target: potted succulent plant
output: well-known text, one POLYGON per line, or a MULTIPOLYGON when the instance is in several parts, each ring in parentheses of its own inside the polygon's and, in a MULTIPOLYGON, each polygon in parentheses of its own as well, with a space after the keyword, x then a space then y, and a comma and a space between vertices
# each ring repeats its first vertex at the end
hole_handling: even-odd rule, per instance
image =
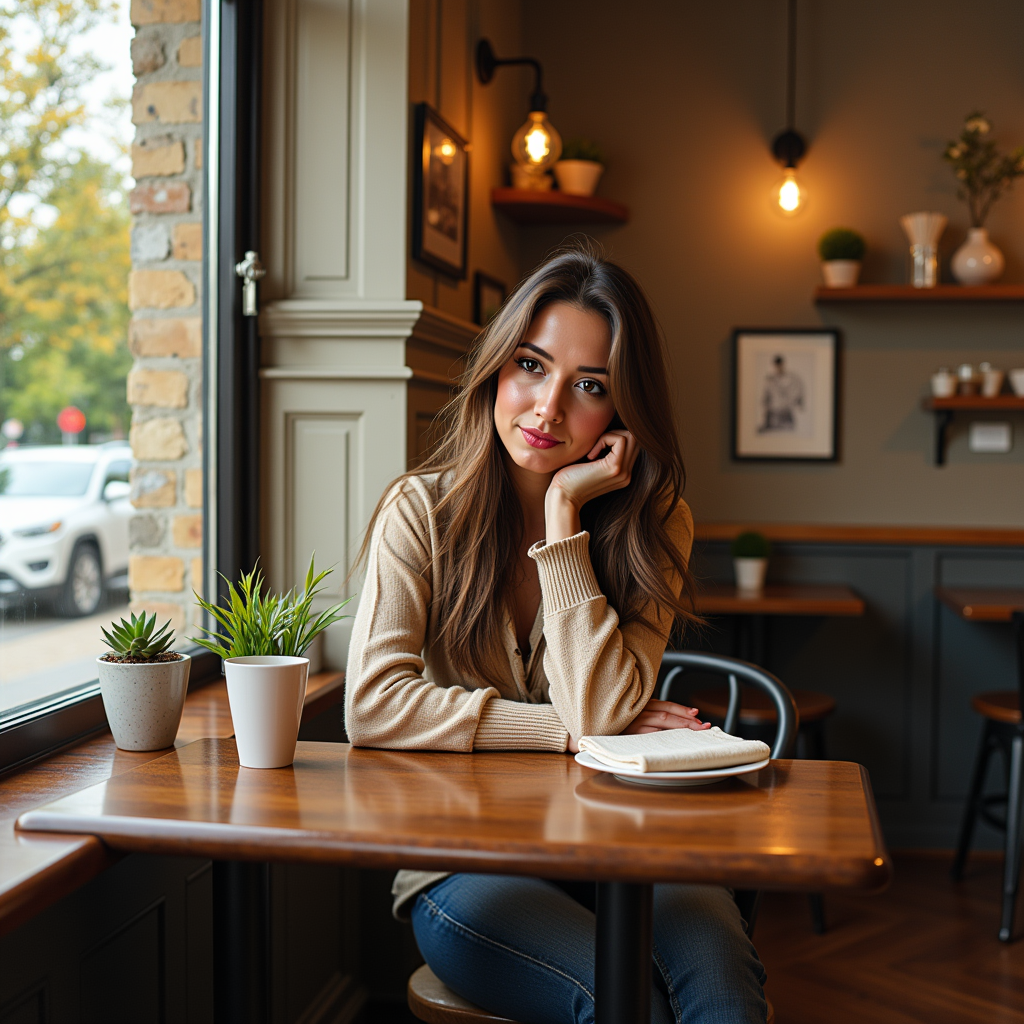
POLYGON ((241 767, 268 769, 289 766, 293 761, 308 676, 309 660, 304 656, 311 643, 330 625, 347 616, 339 614, 347 600, 314 615, 312 606, 330 569, 316 574, 312 557, 301 592, 294 589, 280 595, 264 594, 264 579, 257 565, 235 585, 228 580, 227 602, 221 607, 195 595, 200 606, 207 611, 223 631, 203 628, 207 636, 193 638, 196 643, 223 656, 229 703, 241 767))
POLYGON ((827 231, 819 240, 818 247, 825 282, 828 287, 852 287, 856 285, 865 249, 865 242, 861 235, 851 229, 839 227, 827 231))
POLYGON ((580 139, 572 139, 565 143, 560 160, 555 163, 554 172, 560 191, 570 195, 590 196, 594 194, 604 169, 603 155, 598 145, 591 141, 580 139))
POLYGON ((771 552, 771 544, 763 534, 751 530, 738 535, 731 544, 731 550, 738 589, 751 593, 760 593, 764 588, 768 559, 771 552))
POLYGON ((170 651, 175 636, 168 621, 157 631, 155 613, 149 616, 142 612, 102 630, 105 644, 111 648, 109 652, 97 658, 99 680, 106 717, 117 746, 122 749, 137 751, 157 750, 172 746, 178 729, 186 695, 190 664, 190 656, 170 651))

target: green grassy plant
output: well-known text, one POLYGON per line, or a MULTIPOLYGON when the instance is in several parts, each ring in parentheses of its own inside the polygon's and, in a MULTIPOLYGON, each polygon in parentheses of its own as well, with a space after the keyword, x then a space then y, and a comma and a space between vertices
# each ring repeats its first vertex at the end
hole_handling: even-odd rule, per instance
POLYGON ((771 544, 763 534, 751 530, 740 534, 732 542, 730 550, 733 558, 768 558, 771 553, 771 544))
POLYGON ((823 261, 842 260, 861 261, 864 255, 865 245, 863 237, 853 229, 839 227, 830 230, 823 234, 819 241, 818 246, 819 255, 823 261))
POLYGON ((192 638, 196 643, 225 658, 252 656, 301 656, 317 636, 333 623, 347 617, 339 612, 350 599, 334 605, 315 616, 312 610, 313 601, 325 588, 319 585, 333 570, 314 571, 315 554, 311 559, 303 588, 277 595, 264 593, 264 577, 257 565, 235 585, 222 576, 229 587, 225 605, 219 606, 195 594, 196 601, 221 626, 221 631, 200 627, 207 636, 192 638))

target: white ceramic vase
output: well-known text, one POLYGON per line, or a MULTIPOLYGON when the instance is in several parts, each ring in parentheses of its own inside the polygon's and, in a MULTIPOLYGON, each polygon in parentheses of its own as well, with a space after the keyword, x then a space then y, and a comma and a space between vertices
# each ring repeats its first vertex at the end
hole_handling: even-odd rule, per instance
POLYGON ((739 590, 750 593, 758 593, 763 591, 765 582, 768 562, 768 558, 748 558, 738 557, 733 559, 737 585, 739 590))
POLYGON ((102 655, 97 661, 102 700, 108 723, 118 748, 133 751, 147 751, 168 748, 174 744, 184 705, 190 668, 190 657, 184 654, 179 660, 130 664, 108 661, 102 655))
POLYGON ((961 285, 974 286, 985 284, 998 279, 1004 269, 1005 262, 1002 252, 989 240, 986 228, 970 228, 967 239, 954 253, 951 262, 951 268, 954 276, 961 285))
POLYGON ((599 181, 604 171, 604 166, 599 162, 588 160, 560 160, 554 164, 554 172, 560 191, 569 195, 592 196, 595 192, 599 181))
POLYGON ((858 280, 861 262, 856 260, 828 260, 822 262, 822 271, 826 286, 832 288, 842 288, 855 286, 858 280))
POLYGON ((309 659, 281 656, 252 656, 226 659, 224 663, 229 701, 240 765, 249 768, 268 769, 286 767, 293 762, 308 677, 309 659))

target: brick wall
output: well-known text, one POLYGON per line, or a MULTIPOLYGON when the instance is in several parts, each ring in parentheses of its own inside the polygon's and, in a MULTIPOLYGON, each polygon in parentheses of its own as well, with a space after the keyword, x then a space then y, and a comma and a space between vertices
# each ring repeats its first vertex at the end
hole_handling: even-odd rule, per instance
POLYGON ((132 501, 136 511, 130 525, 129 580, 133 605, 168 616, 180 631, 191 621, 191 589, 202 590, 202 387, 201 372, 202 126, 200 0, 131 0, 131 20, 137 31, 131 49, 136 82, 132 103, 136 132, 132 152, 135 187, 130 198, 133 217, 129 300, 132 316, 128 341, 135 360, 127 384, 133 414, 130 438, 136 462, 132 479, 132 501))

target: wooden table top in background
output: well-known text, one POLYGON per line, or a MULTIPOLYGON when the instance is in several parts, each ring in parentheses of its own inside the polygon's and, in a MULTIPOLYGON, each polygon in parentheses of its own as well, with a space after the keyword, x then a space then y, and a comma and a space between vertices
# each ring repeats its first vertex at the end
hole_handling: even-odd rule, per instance
POLYGON ((18 828, 93 833, 117 850, 235 859, 326 862, 381 867, 498 872, 613 881, 695 881, 761 888, 882 888, 892 873, 864 768, 849 762, 777 761, 751 776, 690 790, 649 790, 582 767, 568 755, 522 752, 437 753, 359 749, 347 744, 300 742, 293 767, 265 771, 239 768, 233 740, 203 739, 107 781, 21 815, 18 828))
POLYGON ((840 585, 817 585, 809 584, 787 585, 766 585, 762 593, 741 592, 735 585, 705 584, 699 589, 696 605, 697 612, 702 615, 735 614, 831 616, 862 616, 865 609, 864 601, 851 588, 840 585))
MULTIPOLYGON (((18 814, 125 772, 164 755, 167 751, 133 752, 118 750, 109 732, 103 731, 71 747, 0 778, 0 934, 4 934, 93 878, 117 859, 96 837, 81 835, 54 835, 16 832, 14 824, 18 814)), ((189 693, 175 743, 179 747, 202 737, 230 737, 234 733, 223 679, 189 693)), ((308 720, 342 699, 344 674, 328 671, 310 677, 302 719, 308 720)))
POLYGON ((996 588, 988 587, 980 588, 936 587, 935 592, 937 597, 952 610, 963 618, 974 621, 990 621, 1009 622, 1016 612, 1024 612, 1024 588, 996 588))

